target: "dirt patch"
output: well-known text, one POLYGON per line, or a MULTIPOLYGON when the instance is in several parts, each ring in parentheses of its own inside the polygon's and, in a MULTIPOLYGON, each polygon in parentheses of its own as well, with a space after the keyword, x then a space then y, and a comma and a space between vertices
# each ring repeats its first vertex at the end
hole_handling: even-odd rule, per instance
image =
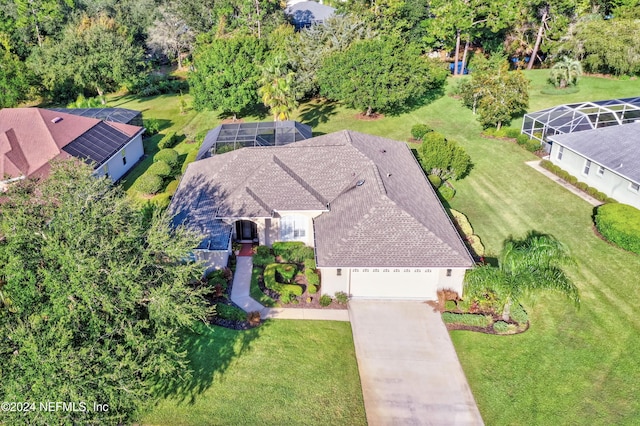
POLYGON ((367 116, 365 113, 360 113, 355 115, 356 120, 369 121, 375 121, 384 118, 384 114, 374 113, 371 114, 367 116))
POLYGON ((238 123, 242 123, 245 121, 241 118, 236 118, 235 120, 232 118, 226 118, 219 123, 224 124, 229 124, 238 123))

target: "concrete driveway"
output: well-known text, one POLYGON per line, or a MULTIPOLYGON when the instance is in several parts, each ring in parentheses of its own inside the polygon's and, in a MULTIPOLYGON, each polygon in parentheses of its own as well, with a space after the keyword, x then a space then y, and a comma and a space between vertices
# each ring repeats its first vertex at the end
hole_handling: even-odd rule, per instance
POLYGON ((362 387, 368 424, 372 426, 381 425, 482 425, 483 422, 447 331, 438 313, 430 306, 422 302, 369 300, 350 300, 349 311, 362 387))

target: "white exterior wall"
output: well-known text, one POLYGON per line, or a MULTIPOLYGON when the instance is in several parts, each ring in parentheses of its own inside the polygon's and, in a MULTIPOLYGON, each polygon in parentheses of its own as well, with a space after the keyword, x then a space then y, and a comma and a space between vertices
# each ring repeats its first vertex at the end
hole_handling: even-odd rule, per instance
POLYGON ((317 268, 320 272, 320 285, 321 295, 326 294, 334 298, 336 292, 344 292, 349 294, 349 290, 350 268, 341 268, 341 275, 337 275, 337 268, 324 268, 317 268))
POLYGON ((114 183, 117 181, 139 161, 144 154, 142 139, 142 133, 140 133, 136 136, 120 150, 116 153, 93 173, 98 177, 104 176, 106 172, 114 183), (123 163, 123 157, 126 157, 126 164, 123 163))
POLYGON ((467 269, 463 268, 454 268, 448 269, 446 268, 438 269, 439 277, 437 287, 438 290, 445 290, 447 289, 455 291, 461 298, 463 295, 463 286, 465 274, 467 269), (450 270, 450 276, 447 276, 447 271, 450 270))
POLYGON ((304 238, 296 239, 296 241, 300 241, 309 246, 313 247, 315 246, 314 237, 313 219, 323 213, 323 211, 277 211, 278 217, 271 218, 272 225, 271 238, 268 245, 270 245, 274 242, 281 241, 280 230, 280 218, 293 215, 307 218, 306 227, 306 234, 304 238))
POLYGON ((570 174, 574 176, 580 181, 585 183, 595 188, 622 203, 628 204, 640 209, 640 193, 629 188, 632 182, 605 168, 604 172, 601 176, 598 172, 600 165, 592 161, 588 176, 584 174, 584 170, 587 159, 575 152, 570 150, 565 147, 562 154, 562 159, 558 160, 558 155, 560 148, 559 143, 554 143, 551 150, 550 161, 570 174))

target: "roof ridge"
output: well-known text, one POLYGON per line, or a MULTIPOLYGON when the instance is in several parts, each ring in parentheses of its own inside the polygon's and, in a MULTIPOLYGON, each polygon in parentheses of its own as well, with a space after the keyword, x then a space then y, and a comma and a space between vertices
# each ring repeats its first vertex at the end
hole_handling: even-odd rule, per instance
POLYGON ((290 176, 299 184, 319 201, 326 206, 328 204, 328 200, 326 200, 323 196, 301 177, 296 173, 274 154, 273 157, 273 162, 277 165, 290 176))
POLYGON ((269 206, 253 191, 247 186, 245 186, 245 189, 249 196, 251 196, 264 210, 268 212, 272 212, 274 210, 269 206))

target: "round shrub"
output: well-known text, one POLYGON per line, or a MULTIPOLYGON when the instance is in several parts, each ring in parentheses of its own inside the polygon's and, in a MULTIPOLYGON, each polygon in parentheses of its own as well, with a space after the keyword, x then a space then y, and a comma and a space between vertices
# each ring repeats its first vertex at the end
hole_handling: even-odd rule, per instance
POLYGON ((430 174, 429 176, 428 174, 428 178, 431 183, 436 189, 440 187, 442 183, 442 179, 437 175, 430 174))
POLYGON ((158 148, 162 150, 162 149, 166 149, 173 148, 177 143, 179 139, 175 133, 176 132, 169 132, 164 136, 158 144, 158 148))
POLYGON ((562 179, 567 180, 570 175, 569 174, 569 173, 563 170, 560 170, 555 174, 562 179))
POLYGON ((509 324, 503 321, 498 321, 493 324, 493 328, 496 333, 506 333, 509 329, 509 324))
POLYGON ((170 165, 163 161, 157 161, 152 164, 147 170, 144 174, 149 173, 161 177, 166 177, 171 175, 172 169, 170 165))
POLYGON ((319 303, 322 307, 326 307, 330 305, 332 301, 332 299, 329 295, 325 294, 321 296, 319 300, 319 303))
MULTIPOLYGON (((521 136, 520 129, 514 128, 505 128, 505 133, 508 138, 516 139, 517 138, 520 136, 521 136)), ((522 135, 525 136, 526 138, 526 135, 522 135)))
POLYGON ((136 190, 145 194, 154 194, 158 192, 162 189, 163 185, 163 180, 160 176, 150 173, 147 171, 138 178, 133 185, 136 190))
POLYGON ((586 191, 588 187, 588 185, 586 183, 582 182, 578 182, 575 184, 576 188, 577 188, 583 191, 586 191))
POLYGON ((178 179, 176 179, 172 181, 166 186, 165 191, 167 193, 170 195, 174 195, 177 190, 180 180, 178 179))
POLYGON ((452 187, 447 185, 442 185, 438 190, 439 193, 442 198, 446 201, 450 201, 455 195, 455 191, 452 187))
POLYGON ((590 196, 595 197, 595 196, 598 192, 598 190, 597 189, 592 187, 588 187, 586 192, 590 195, 590 196))
POLYGON ((597 229, 606 239, 614 243, 627 250, 640 254, 640 210, 627 204, 614 203, 602 205, 597 209, 595 219, 597 229))
POLYGON ((541 146, 540 142, 534 139, 530 140, 526 143, 526 149, 530 152, 535 152, 539 150, 540 150, 541 146))
POLYGON ((574 176, 570 175, 566 180, 571 184, 574 185, 578 182, 577 178, 574 176))
MULTIPOLYGON (((541 160, 539 164, 540 164, 540 166, 548 170, 552 170, 552 166, 554 166, 552 162, 548 160, 541 160)), ((525 135, 520 135, 523 136, 527 136, 525 135)))
POLYGON ((178 152, 171 148, 167 148, 161 150, 153 156, 153 162, 158 162, 163 161, 169 165, 170 167, 175 168, 178 164, 179 156, 178 152))
POLYGON ((143 125, 145 128, 145 135, 148 136, 152 136, 158 133, 160 129, 160 122, 158 119, 152 118, 148 118, 150 119, 144 119, 143 121, 143 125))
POLYGON ((163 193, 156 194, 151 200, 151 201, 155 206, 161 210, 162 210, 168 207, 170 203, 171 197, 171 195, 163 192, 163 193))
POLYGON ((411 129, 411 133, 414 139, 418 140, 422 140, 425 134, 426 134, 432 131, 432 129, 428 126, 424 124, 415 124, 411 129))
MULTIPOLYGON (((529 141, 530 140, 528 136, 524 134, 520 134, 516 137, 516 141, 518 145, 526 145, 529 141)), ((541 160, 547 162, 550 164, 552 163, 548 160, 541 160)), ((548 168, 543 165, 541 163, 542 167, 548 168)))

